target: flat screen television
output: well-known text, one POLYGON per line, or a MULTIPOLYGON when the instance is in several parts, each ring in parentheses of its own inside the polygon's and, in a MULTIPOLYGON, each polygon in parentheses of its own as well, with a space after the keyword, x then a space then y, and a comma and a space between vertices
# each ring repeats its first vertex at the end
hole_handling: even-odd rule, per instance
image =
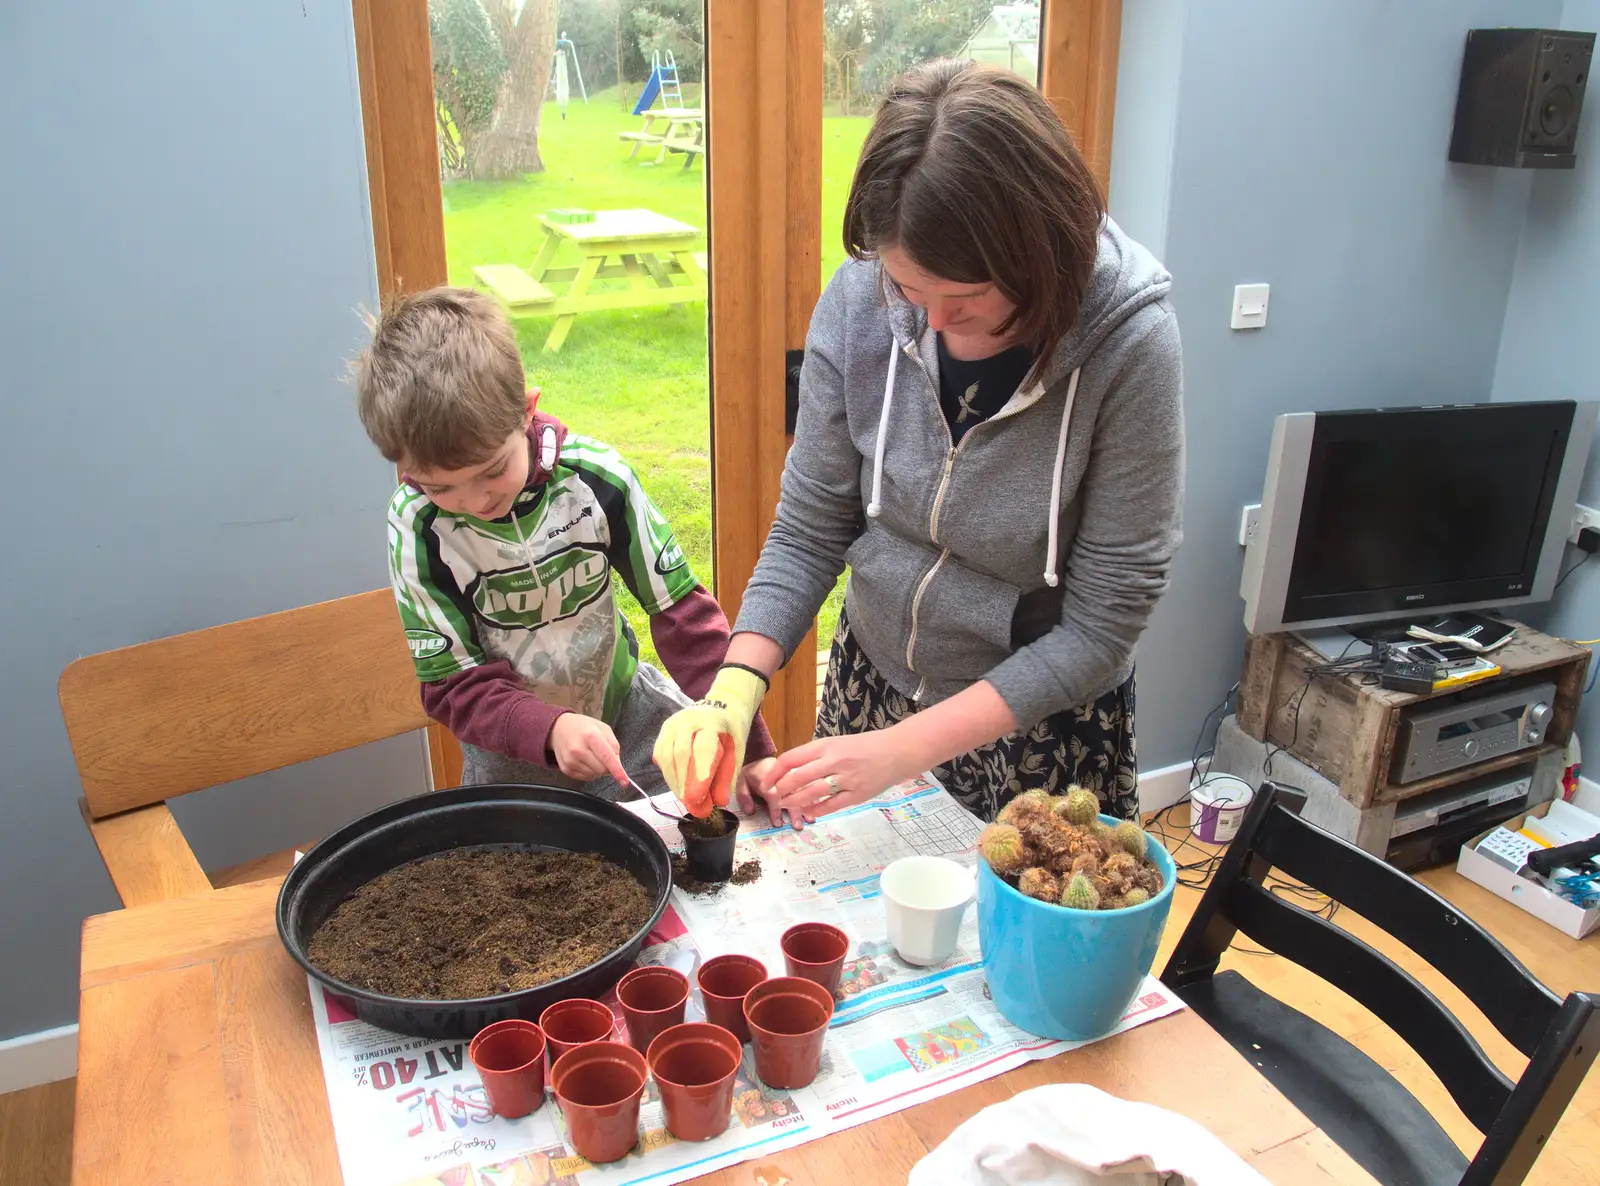
POLYGON ((1311 630, 1456 610, 1512 606, 1547 600, 1556 582, 1600 403, 1565 401, 1485 404, 1288 414, 1276 418, 1259 516, 1246 552, 1242 585, 1246 627, 1253 633, 1311 630))

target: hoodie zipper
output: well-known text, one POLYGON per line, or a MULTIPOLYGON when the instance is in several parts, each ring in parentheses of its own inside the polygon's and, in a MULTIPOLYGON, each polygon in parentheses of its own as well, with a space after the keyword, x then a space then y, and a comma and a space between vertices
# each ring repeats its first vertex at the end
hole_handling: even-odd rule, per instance
MULTIPOLYGON (((945 463, 930 515, 930 541, 939 545, 937 536, 939 520, 955 462, 961 449, 974 434, 998 420, 1005 419, 1012 413, 1004 410, 970 428, 959 443, 954 443, 948 423, 944 423, 942 407, 939 416, 945 427, 948 445, 945 463)), ((919 625, 918 618, 923 598, 932 581, 950 556, 950 548, 941 545, 940 554, 918 584, 911 608, 911 624, 906 649, 906 667, 915 675, 914 654, 919 625)), ((921 359, 909 344, 900 347, 914 361, 927 382, 938 407, 939 396, 937 387, 921 359)), ((926 689, 926 678, 919 676, 919 682, 911 698, 914 703, 920 703, 926 689)))
MULTIPOLYGON (((978 429, 984 427, 981 423, 968 430, 959 443, 954 443, 949 427, 946 422, 947 450, 945 463, 930 515, 930 540, 937 545, 938 522, 956 458, 969 437, 978 429)), ((906 649, 906 667, 915 675, 914 654, 918 632, 920 607, 929 586, 950 555, 950 549, 941 545, 940 554, 921 580, 914 595, 911 611, 911 623, 906 649)), ((908 345, 900 348, 915 361, 934 395, 936 406, 939 398, 936 386, 921 360, 908 345)), ((926 678, 921 676, 911 699, 919 704, 926 689, 926 678)), ((942 408, 939 415, 944 424, 942 408)))

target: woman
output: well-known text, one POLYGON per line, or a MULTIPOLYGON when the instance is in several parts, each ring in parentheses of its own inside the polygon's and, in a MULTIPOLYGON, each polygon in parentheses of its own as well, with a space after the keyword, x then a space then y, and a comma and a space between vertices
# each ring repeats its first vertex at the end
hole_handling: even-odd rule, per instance
POLYGON ((1180 534, 1183 458, 1180 349, 1167 272, 1107 217, 1096 183, 1057 115, 1031 85, 998 68, 942 60, 909 72, 882 101, 855 175, 843 223, 849 259, 835 275, 813 313, 800 382, 800 413, 775 522, 745 595, 725 665, 706 700, 668 720, 655 751, 670 787, 714 785, 722 802, 742 761, 744 738, 769 677, 792 655, 846 564, 852 571, 813 742, 748 768, 738 794, 750 810, 750 787, 793 822, 857 804, 928 768, 971 812, 987 820, 1023 789, 1081 784, 1098 792, 1107 813, 1127 817, 1137 812, 1133 648, 1166 582, 1180 534))

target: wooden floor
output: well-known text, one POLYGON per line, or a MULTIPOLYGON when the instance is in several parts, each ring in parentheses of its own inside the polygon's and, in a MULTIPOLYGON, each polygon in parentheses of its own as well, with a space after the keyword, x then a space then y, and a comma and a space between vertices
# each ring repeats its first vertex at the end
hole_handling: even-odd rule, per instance
MULTIPOLYGON (((1234 950, 1224 961, 1272 994, 1351 1040, 1386 1068, 1422 1101, 1466 1152, 1476 1149, 1478 1135, 1422 1061, 1373 1015, 1318 978, 1281 959, 1234 950)), ((1426 872, 1420 878, 1487 928, 1553 990, 1563 994, 1576 988, 1600 989, 1600 934, 1582 942, 1570 939, 1458 876, 1451 867, 1426 872)), ((68 1081, 0 1097, 0 1186, 54 1186, 69 1180, 74 1081, 68 1081)), ((1600 1182, 1600 1074, 1593 1074, 1580 1090, 1527 1182, 1549 1186, 1600 1182)), ((1453 987, 1408 951, 1345 908, 1334 920, 1398 961, 1456 1012, 1492 1057, 1512 1078, 1520 1074, 1525 1061, 1453 987)), ((1158 972, 1198 901, 1199 891, 1179 888, 1156 968, 1158 972)))

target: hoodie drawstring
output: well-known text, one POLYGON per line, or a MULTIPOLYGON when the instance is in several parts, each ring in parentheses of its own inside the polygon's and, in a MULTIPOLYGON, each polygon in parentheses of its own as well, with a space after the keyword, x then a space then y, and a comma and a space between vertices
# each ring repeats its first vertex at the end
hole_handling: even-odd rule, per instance
MULTIPOLYGON (((1050 588, 1058 587, 1060 580, 1058 573, 1059 521, 1065 452, 1081 367, 1073 371, 1070 377, 1061 420, 1053 471, 1048 528, 1048 543, 1044 580, 1050 588)), ((881 483, 892 400, 901 346, 896 338, 892 343, 882 405, 874 449, 872 491, 866 513, 869 518, 876 519, 881 515, 881 483)))
POLYGON ((1055 588, 1060 583, 1057 571, 1059 520, 1064 461, 1070 424, 1080 372, 1080 368, 1074 370, 1070 378, 1061 420, 1054 466, 1048 528, 1048 546, 1044 578, 1048 587, 1055 588))
POLYGON ((867 509, 868 518, 877 519, 881 513, 881 482, 890 412, 900 350, 898 340, 892 337, 887 376, 874 451, 872 493, 867 509))

